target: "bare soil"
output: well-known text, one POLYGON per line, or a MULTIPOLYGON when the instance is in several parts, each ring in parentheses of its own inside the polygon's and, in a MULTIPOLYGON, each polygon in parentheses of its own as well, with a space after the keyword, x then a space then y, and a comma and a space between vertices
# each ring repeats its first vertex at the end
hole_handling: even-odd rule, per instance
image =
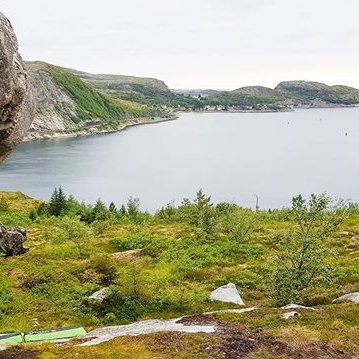
POLYGON ((205 347, 203 351, 208 353, 210 358, 215 358, 232 359, 253 357, 255 353, 264 350, 274 357, 283 357, 295 359, 307 359, 312 358, 331 359, 352 358, 352 354, 340 351, 323 342, 317 343, 309 343, 306 347, 299 351, 294 349, 288 344, 275 338, 267 336, 260 330, 253 330, 243 327, 237 327, 223 323, 213 317, 209 316, 195 315, 197 316, 186 317, 181 320, 180 323, 197 324, 216 324, 220 338, 219 342, 213 344, 205 347))
POLYGON ((0 351, 0 359, 37 359, 39 356, 37 352, 31 351, 25 351, 19 352, 10 350, 0 351))

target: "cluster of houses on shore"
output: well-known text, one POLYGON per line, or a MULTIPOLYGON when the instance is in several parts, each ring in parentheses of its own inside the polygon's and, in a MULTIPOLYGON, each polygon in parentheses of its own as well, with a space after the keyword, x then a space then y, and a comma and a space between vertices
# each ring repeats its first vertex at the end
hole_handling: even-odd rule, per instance
POLYGON ((293 109, 293 106, 279 105, 272 105, 258 104, 254 106, 234 105, 210 105, 204 106, 203 110, 208 111, 264 111, 262 112, 271 111, 282 111, 289 110, 293 109))
MULTIPOLYGON (((230 105, 224 105, 220 104, 218 105, 206 105, 201 108, 196 109, 196 111, 217 112, 223 111, 234 112, 262 112, 285 111, 289 111, 293 110, 293 105, 271 105, 273 106, 268 105, 258 104, 254 106, 230 105)), ((179 107, 175 111, 184 112, 188 112, 192 110, 192 109, 185 107, 179 107)))

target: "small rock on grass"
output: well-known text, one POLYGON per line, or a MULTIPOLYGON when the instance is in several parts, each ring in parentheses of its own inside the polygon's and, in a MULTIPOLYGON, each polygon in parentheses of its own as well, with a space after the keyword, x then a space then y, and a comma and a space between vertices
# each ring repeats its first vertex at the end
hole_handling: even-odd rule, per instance
POLYGON ((244 306, 245 305, 234 283, 229 283, 218 288, 211 292, 210 297, 211 300, 213 300, 232 303, 244 306))
POLYGON ((110 289, 107 287, 105 287, 95 292, 88 297, 89 301, 94 302, 101 303, 108 297, 110 293, 110 289))
POLYGON ((280 309, 285 310, 298 309, 302 309, 311 310, 315 311, 317 309, 309 307, 296 304, 291 303, 287 305, 281 307, 280 309))
POLYGON ((342 296, 333 300, 333 303, 339 302, 350 301, 354 303, 359 303, 359 292, 352 292, 354 293, 349 293, 342 296))
POLYGON ((287 320, 292 317, 296 316, 300 316, 301 315, 297 312, 295 311, 292 311, 284 313, 282 317, 287 320))

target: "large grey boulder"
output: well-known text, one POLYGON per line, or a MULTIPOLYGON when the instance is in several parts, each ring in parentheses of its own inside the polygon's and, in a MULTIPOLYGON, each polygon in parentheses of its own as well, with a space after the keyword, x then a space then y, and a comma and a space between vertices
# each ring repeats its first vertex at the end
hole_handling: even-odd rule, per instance
POLYGON ((0 12, 0 164, 10 152, 24 137, 32 121, 33 107, 31 99, 28 80, 24 65, 18 50, 18 43, 11 24, 9 20, 0 12))
POLYGON ((224 285, 214 290, 210 295, 211 300, 213 300, 232 303, 240 305, 245 305, 234 283, 230 283, 225 285, 224 285))
POLYGON ((22 255, 28 252, 28 248, 23 247, 23 243, 27 240, 27 233, 25 229, 21 227, 15 227, 10 229, 6 229, 6 227, 0 224, 0 252, 6 257, 11 256, 22 255))
POLYGON ((350 301, 355 303, 359 303, 359 292, 352 292, 354 293, 349 293, 342 296, 332 301, 334 302, 339 302, 350 301))

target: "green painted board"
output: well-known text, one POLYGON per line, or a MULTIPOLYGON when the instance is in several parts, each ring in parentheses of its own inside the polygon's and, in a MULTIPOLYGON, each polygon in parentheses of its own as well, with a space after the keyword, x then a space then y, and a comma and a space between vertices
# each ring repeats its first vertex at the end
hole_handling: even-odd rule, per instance
POLYGON ((86 330, 82 327, 68 327, 66 328, 57 329, 51 330, 46 330, 42 331, 25 333, 24 337, 24 341, 27 342, 43 341, 52 340, 64 339, 78 337, 78 336, 86 334, 86 330))
POLYGON ((0 345, 3 344, 18 344, 23 342, 23 337, 22 333, 11 333, 7 334, 0 334, 0 345))

